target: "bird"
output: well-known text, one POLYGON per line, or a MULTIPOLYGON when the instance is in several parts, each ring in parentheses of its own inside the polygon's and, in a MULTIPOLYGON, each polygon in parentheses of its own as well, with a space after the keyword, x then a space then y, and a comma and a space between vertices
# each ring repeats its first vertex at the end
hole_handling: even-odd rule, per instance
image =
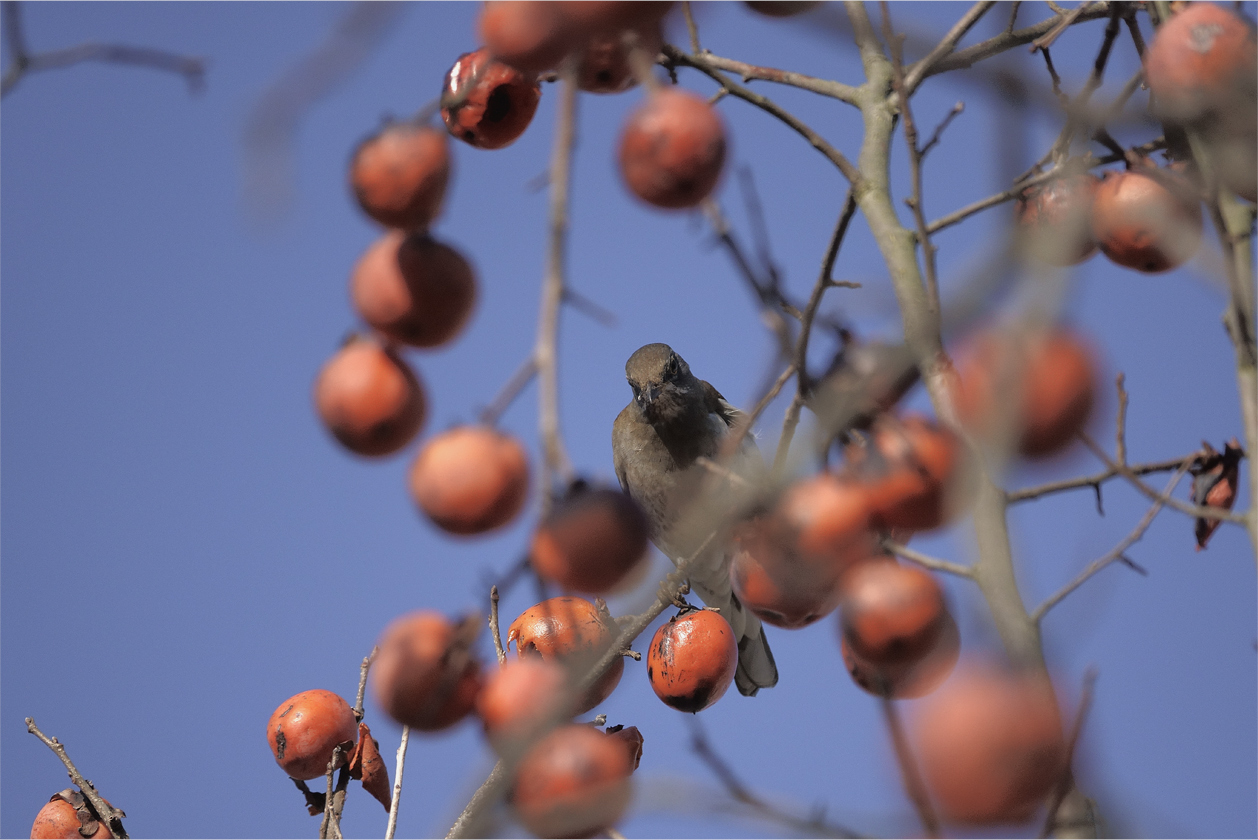
POLYGON ((777 668, 759 619, 739 601, 731 586, 727 532, 734 514, 750 506, 766 472, 753 438, 748 434, 723 470, 716 462, 724 441, 745 414, 729 403, 711 384, 694 376, 686 361, 665 343, 652 343, 637 349, 626 362, 626 378, 634 396, 614 421, 612 435, 615 472, 623 490, 645 511, 651 540, 674 564, 693 556, 687 571, 692 591, 729 622, 738 641, 739 656, 734 681, 743 695, 754 696, 760 689, 774 686, 778 679, 777 668))

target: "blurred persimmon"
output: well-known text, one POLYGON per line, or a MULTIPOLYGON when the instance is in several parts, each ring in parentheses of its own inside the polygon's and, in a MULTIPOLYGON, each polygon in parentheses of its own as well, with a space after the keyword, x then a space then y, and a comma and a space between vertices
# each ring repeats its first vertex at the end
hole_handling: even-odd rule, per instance
MULTIPOLYGON (((594 604, 582 598, 570 596, 562 596, 546 600, 526 610, 508 628, 506 645, 515 642, 518 658, 537 656, 546 661, 565 664, 572 680, 580 680, 614 642, 617 634, 614 623, 608 615, 601 614, 594 604)), ((624 669, 623 657, 617 656, 610 667, 575 704, 574 714, 584 713, 595 707, 609 696, 619 683, 624 669)))
POLYGON ((1188 4, 1159 27, 1143 56, 1145 76, 1157 112, 1161 117, 1182 123, 1191 123, 1226 109, 1252 109, 1258 71, 1258 53, 1253 25, 1230 9, 1207 1, 1188 4))
POLYGON ((630 191, 649 204, 666 209, 694 207, 713 191, 721 174, 726 152, 725 128, 717 112, 702 98, 690 92, 665 88, 654 93, 630 115, 621 133, 619 149, 620 172, 630 191))
POLYGON ((521 658, 508 661, 490 675, 477 699, 476 708, 491 744, 501 752, 508 751, 542 732, 546 728, 566 721, 566 693, 569 689, 567 674, 560 665, 537 658, 521 658))
POLYGON ((425 229, 439 214, 449 178, 450 164, 447 135, 433 128, 406 123, 393 123, 362 143, 355 152, 350 165, 350 184, 360 206, 366 214, 387 227, 409 230, 425 229))
POLYGON ((1169 170, 1161 170, 1158 177, 1140 170, 1108 171, 1096 190, 1093 203, 1092 234, 1104 254, 1116 264, 1145 273, 1160 273, 1176 268, 1194 255, 1200 245, 1203 225, 1200 204, 1193 196, 1193 189, 1186 179, 1169 170))
POLYGON ((1097 245, 1092 236, 1091 225, 1092 202, 1099 179, 1090 173, 1085 172, 1051 180, 1026 190, 1016 206, 1015 217, 1031 256, 1047 264, 1062 267, 1074 265, 1085 261, 1097 251, 1097 245))
POLYGON ((647 555, 648 536, 646 519, 640 508, 629 496, 617 489, 587 486, 582 483, 556 505, 536 529, 530 549, 530 563, 539 575, 567 589, 596 594, 605 594, 616 587, 647 555))
POLYGON ((451 135, 477 148, 496 149, 504 147, 515 141, 530 124, 542 94, 535 77, 493 59, 486 48, 459 56, 447 74, 442 93, 442 117, 451 135))
POLYGON ((854 653, 863 660, 879 665, 918 661, 934 648, 946 623, 947 610, 941 587, 930 573, 918 567, 891 562, 860 564, 844 577, 839 611, 841 632, 854 653))
POLYGON ((933 646, 920 659, 876 663, 862 657, 853 650, 840 624, 840 648, 845 667, 855 683, 865 691, 876 696, 897 699, 912 699, 922 697, 936 690, 949 677, 960 656, 960 638, 958 626, 950 613, 946 612, 933 646))
POLYGON ((456 625, 436 611, 420 610, 396 619, 387 626, 379 641, 379 652, 370 673, 374 696, 387 715, 399 723, 423 731, 438 731, 456 723, 472 710, 482 684, 479 663, 470 649, 470 633, 467 624, 456 625))
POLYGON ((509 799, 523 824, 538 837, 585 837, 613 826, 626 810, 632 794, 630 777, 633 769, 628 750, 617 740, 587 725, 569 724, 548 734, 528 751, 518 766, 509 799))
POLYGON ((478 534, 505 525, 519 513, 528 495, 529 472, 527 455, 518 440, 493 428, 485 426, 459 426, 433 437, 420 451, 410 470, 409 483, 411 494, 421 511, 437 526, 450 533, 462 535, 478 534))
POLYGON ((938 528, 955 515, 961 505, 958 496, 962 494, 957 481, 962 458, 962 446, 954 433, 922 415, 909 415, 900 418, 883 414, 873 422, 870 437, 851 442, 844 451, 847 461, 846 474, 862 482, 867 496, 871 522, 878 528, 920 531, 938 528))
POLYGON ((493 58, 526 74, 537 74, 554 69, 575 45, 574 30, 562 16, 555 3, 542 0, 489 0, 482 6, 477 22, 477 29, 482 44, 493 58))
POLYGON ((416 436, 426 419, 427 407, 423 388, 413 370, 396 352, 373 338, 354 336, 322 367, 314 387, 314 402, 321 421, 341 444, 354 453, 366 456, 382 456, 394 453, 404 447, 416 436))

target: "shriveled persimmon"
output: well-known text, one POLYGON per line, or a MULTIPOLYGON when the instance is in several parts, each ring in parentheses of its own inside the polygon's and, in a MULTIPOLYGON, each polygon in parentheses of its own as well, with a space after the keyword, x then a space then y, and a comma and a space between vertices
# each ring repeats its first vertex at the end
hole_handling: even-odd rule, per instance
POLYGON ((476 301, 477 293, 475 276, 470 265, 459 252, 421 232, 409 234, 395 230, 387 233, 368 248, 354 269, 351 280, 351 298, 357 313, 374 329, 395 341, 421 348, 436 347, 453 340, 467 323, 476 301))
POLYGON ((373 691, 377 701, 386 713, 397 722, 422 731, 437 731, 455 724, 472 710, 482 685, 480 666, 470 647, 480 622, 473 618, 456 625, 437 611, 420 610, 396 619, 387 626, 379 641, 379 652, 370 673, 373 691))
POLYGON ((512 436, 488 426, 458 426, 434 437, 423 446, 409 472, 409 485, 412 497, 422 512, 438 527, 450 533, 462 535, 480 534, 506 524, 518 515, 528 497, 529 469, 527 456, 521 443, 512 436))
POLYGON ((741 602, 767 623, 786 628, 799 628, 822 618, 838 605, 841 576, 852 566, 877 554, 876 536, 871 529, 867 490, 860 484, 825 473, 790 486, 769 512, 739 525, 735 531, 735 550, 731 566, 731 584, 741 602))
POLYGON ((964 668, 949 684, 921 705, 911 725, 924 780, 945 819, 974 825, 1025 821, 1031 817, 1064 773, 1067 750, 1058 705, 1050 683, 1041 675, 1012 673, 990 664, 972 664, 964 668))
POLYGON ((860 564, 845 576, 839 610, 841 632, 854 653, 863 660, 880 665, 918 661, 934 648, 946 622, 947 611, 941 587, 930 573, 920 568, 892 562, 860 564))
MULTIPOLYGON (((515 643, 518 657, 523 658, 536 656, 546 661, 564 664, 573 680, 579 680, 612 645, 616 637, 615 626, 609 615, 602 614, 594 604, 582 598, 571 596, 562 596, 546 600, 526 610, 508 627, 507 644, 515 643)), ((608 697, 619 683, 624 669, 623 659, 617 655, 611 666, 575 704, 574 715, 589 711, 608 697)))
POLYGON ((858 687, 875 696, 897 699, 910 699, 922 697, 936 690, 949 676, 958 662, 960 651, 960 638, 958 626, 950 613, 945 612, 938 634, 932 647, 918 659, 875 663, 857 654, 849 643, 840 623, 839 633, 841 654, 846 669, 858 687))
POLYGON ((1182 123, 1191 123, 1226 110, 1252 108, 1258 71, 1258 53, 1253 25, 1232 10, 1212 2, 1189 3, 1158 28, 1143 57, 1145 75, 1158 115, 1182 123))
POLYGON ((318 415, 325 426, 341 444, 354 453, 366 456, 382 456, 394 453, 404 447, 418 434, 426 418, 427 406, 423 388, 413 370, 393 349, 372 338, 357 336, 350 339, 323 367, 315 383, 313 397, 318 415))
POLYGON ((658 628, 650 644, 647 656, 647 675, 654 693, 666 704, 683 712, 696 713, 711 706, 723 696, 733 680, 738 660, 737 642, 729 622, 714 610, 689 610, 673 617, 658 628))
POLYGON ((1097 245, 1092 235, 1091 224, 1092 202, 1099 179, 1090 173, 1085 172, 1052 180, 1028 189, 1020 198, 1015 211, 1015 217, 1029 254, 1036 259, 1047 264, 1062 267, 1078 264, 1086 260, 1096 252, 1097 245))
POLYGON ((31 840, 52 840, 59 838, 78 840, 94 840, 113 837, 106 823, 79 790, 68 788, 53 795, 38 813, 30 831, 31 840))
POLYGON ((460 56, 447 74, 442 93, 442 117, 451 135, 477 148, 496 149, 504 147, 515 141, 530 124, 540 99, 541 91, 535 77, 493 59, 488 50, 482 48, 460 56))
POLYGON ((475 705, 490 741, 500 752, 508 751, 541 733, 544 729, 567 721, 566 711, 568 706, 566 693, 570 690, 568 675, 558 664, 537 658, 522 658, 508 661, 488 677, 475 705))
POLYGON ((1097 384, 1095 352, 1081 336, 1065 328, 1055 328, 1040 334, 984 330, 970 337, 957 353, 952 395, 959 422, 980 436, 992 436, 1003 423, 1012 424, 1013 438, 1021 455, 1031 458, 1049 457, 1065 448, 1085 426, 1094 407, 1097 384))
POLYGON ((878 528, 917 531, 937 529, 954 516, 961 506, 956 484, 961 465, 962 447, 955 434, 922 415, 908 415, 898 418, 888 414, 874 420, 869 438, 853 442, 846 447, 846 473, 862 483, 867 494, 871 522, 878 528))
POLYGON ((530 562, 537 573, 567 589, 603 595, 615 588, 647 555, 648 534, 646 518, 637 504, 622 491, 603 487, 590 487, 581 483, 546 516, 534 534, 530 551, 530 562))
POLYGON ((387 227, 411 230, 425 229, 439 214, 450 175, 450 159, 447 134, 433 128, 407 123, 393 123, 359 145, 351 161, 349 177, 351 187, 360 206, 366 214, 387 227))
POLYGON ((518 766, 509 799, 523 824, 538 837, 585 837, 611 827, 623 814, 632 796, 631 777, 633 768, 628 751, 613 738, 587 725, 569 724, 550 733, 529 749, 518 766))
POLYGON ((348 742, 353 743, 357 738, 358 724, 353 711, 344 699, 330 691, 316 689, 299 693, 280 704, 270 718, 267 727, 267 738, 277 763, 292 779, 307 780, 325 775, 336 745, 348 742))
POLYGON ((624 747, 631 760, 632 770, 638 769, 643 753, 644 739, 639 729, 635 726, 624 727, 620 725, 608 727, 605 731, 607 736, 624 747))
MULTIPOLYGON (((633 87, 637 82, 629 57, 630 49, 622 33, 618 32, 596 34, 587 39, 579 51, 577 59, 577 81, 580 89, 595 93, 618 93, 633 87)), ((636 30, 638 46, 650 56, 658 54, 662 46, 663 35, 657 22, 636 30)))
POLYGON ((710 194, 719 180, 726 153, 725 128, 719 115, 703 98, 691 93, 674 89, 660 89, 630 115, 621 133, 619 152, 620 173, 631 192, 648 203, 661 208, 674 209, 693 207, 710 194))
POLYGON ((1158 178, 1141 170, 1108 171, 1096 191, 1093 204, 1092 233, 1103 253, 1116 264, 1145 273, 1160 273, 1178 267, 1193 256, 1200 245, 1203 225, 1200 204, 1187 180, 1169 170, 1160 170, 1158 178))

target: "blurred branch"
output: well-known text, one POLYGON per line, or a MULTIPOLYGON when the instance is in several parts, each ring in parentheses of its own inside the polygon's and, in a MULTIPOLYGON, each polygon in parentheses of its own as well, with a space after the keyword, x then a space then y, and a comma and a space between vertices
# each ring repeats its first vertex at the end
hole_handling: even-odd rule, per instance
MULTIPOLYGON (((1096 488, 1121 474, 1117 469, 1107 469, 1093 475, 1051 482, 1007 493, 1006 498, 1009 504, 1014 504, 1061 492, 1088 487, 1096 488)), ((1183 457, 1156 462, 1132 465, 1127 468, 1134 475, 1146 475, 1171 471, 1191 462, 1198 455, 1199 450, 1183 457)))
POLYGON ((502 415, 537 374, 538 370, 535 354, 531 354, 516 370, 491 403, 482 410, 479 415, 479 422, 485 425, 495 426, 502 415))
POLYGON ((937 838, 941 836, 941 829, 939 821, 931 804, 902 724, 894 701, 888 697, 881 697, 880 703, 892 740, 894 749, 901 772, 903 785, 918 814, 928 837, 937 838))
POLYGON ((883 538, 880 546, 886 551, 931 570, 969 578, 973 578, 973 570, 965 565, 939 559, 916 551, 906 546, 893 541, 889 538, 883 538))
MULTIPOLYGON (((904 76, 901 90, 899 92, 900 100, 912 96, 922 82, 939 62, 954 51, 956 45, 987 11, 997 4, 992 0, 983 0, 974 5, 949 31, 934 49, 919 61, 914 63, 904 76)), ((887 23, 889 39, 889 18, 887 23)))
POLYGON ((121 810, 113 807, 106 802, 89 780, 85 779, 70 759, 66 750, 57 738, 46 736, 37 726, 32 717, 25 717, 26 730, 35 736, 53 751, 66 767, 71 782, 77 786, 91 803, 97 814, 101 816, 108 830, 113 838, 129 838, 120 820, 127 815, 121 810))
POLYGON ((1081 733, 1092 703, 1097 675, 1095 668, 1089 668, 1084 677, 1080 704, 1074 719, 1068 741, 1064 771, 1050 801, 1044 825, 1039 835, 1040 839, 1050 837, 1058 827, 1058 817, 1064 801, 1074 786, 1072 765, 1081 733))
POLYGON ((857 88, 839 82, 773 68, 754 65, 732 59, 717 56, 706 50, 699 51, 692 42, 692 51, 683 62, 710 75, 719 70, 738 74, 744 82, 761 80, 798 88, 851 104, 856 104, 857 88))
POLYGON ((158 49, 123 45, 86 42, 72 47, 36 53, 31 53, 27 48, 19 4, 16 0, 7 0, 2 4, 6 38, 11 55, 0 82, 0 97, 9 94, 27 73, 64 68, 87 62, 96 62, 144 67, 174 73, 184 77, 192 94, 203 91, 206 62, 203 58, 186 56, 158 49))

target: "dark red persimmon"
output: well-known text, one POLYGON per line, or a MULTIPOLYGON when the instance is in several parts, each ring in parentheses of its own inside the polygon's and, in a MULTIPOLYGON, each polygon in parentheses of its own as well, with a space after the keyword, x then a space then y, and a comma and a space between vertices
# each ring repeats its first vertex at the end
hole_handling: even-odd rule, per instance
MULTIPOLYGON (((637 82, 629 58, 629 51, 622 33, 612 32, 592 35, 581 49, 577 60, 578 86, 583 90, 595 93, 618 93, 633 87, 637 82)), ((642 27, 637 32, 638 45, 651 56, 658 54, 662 48, 663 36, 658 24, 642 27)))
POLYGON ((477 23, 477 30, 484 48, 497 60, 527 74, 536 74, 555 69, 575 44, 574 32, 560 13, 556 3, 539 0, 489 0, 482 7, 477 23))
POLYGON ((947 611, 941 587, 930 573, 920 568, 892 562, 860 564, 845 576, 839 610, 841 632, 852 650, 860 659, 878 665, 917 662, 936 646, 946 621, 947 611))
POLYGON ((858 686, 872 695, 897 699, 910 699, 922 697, 938 688, 948 677, 958 661, 960 649, 959 629, 950 613, 945 612, 943 622, 933 647, 918 660, 876 664, 855 653, 841 627, 839 632, 841 653, 847 671, 858 686))
POLYGON ((676 209, 696 206, 714 190, 721 173, 726 152, 725 129, 719 114, 702 98, 686 91, 664 88, 652 95, 630 115, 622 131, 619 149, 620 170, 625 183, 634 194, 648 203, 661 208, 676 209))
POLYGON ((912 726, 923 777, 945 820, 973 824, 1009 823, 1028 820, 1062 776, 1067 751, 1058 706, 1051 687, 1043 676, 1010 674, 990 664, 964 668, 948 685, 921 705, 912 726))
POLYGON ((471 639, 463 626, 457 626, 437 611, 420 610, 396 619, 387 626, 378 643, 379 651, 370 675, 374 694, 382 709, 397 722, 422 731, 437 731, 455 724, 471 711, 482 684, 479 663, 470 650, 471 639))
POLYGON ((387 227, 411 230, 425 229, 439 214, 449 178, 450 160, 447 135, 432 127, 396 122, 359 145, 351 162, 349 177, 351 186, 360 206, 366 214, 387 227))
POLYGON ((1092 236, 1091 225, 1092 202, 1099 179, 1087 172, 1052 180, 1028 189, 1021 197, 1015 211, 1015 216, 1030 255, 1042 262, 1059 267, 1071 266, 1083 262, 1096 252, 1097 246, 1092 236))
POLYGON ((476 282, 472 268, 459 252, 421 232, 408 234, 395 230, 387 233, 368 248, 355 267, 351 280, 351 298, 357 313, 374 329, 395 341, 421 348, 435 347, 452 341, 467 323, 476 301, 476 282))
POLYGON ((819 5, 819 0, 744 0, 746 6, 756 12, 769 17, 779 18, 792 16, 809 10, 819 5))
POLYGON ((504 147, 515 141, 529 125, 540 100, 541 91, 535 77, 491 58, 488 51, 483 48, 460 57, 447 74, 443 91, 442 117, 451 135, 477 148, 496 149, 504 147))
MULTIPOLYGON (((580 679, 609 648, 618 634, 610 617, 602 616, 593 603, 579 597, 561 596, 544 601, 526 610, 508 627, 507 646, 515 642, 518 657, 523 658, 535 656, 547 661, 562 663, 567 667, 571 678, 580 679)), ((623 658, 618 656, 609 669, 576 704, 575 714, 581 714, 595 707, 609 696, 619 683, 624 669, 623 658)))
POLYGON ((958 353, 952 392, 958 419, 964 426, 985 437, 994 433, 1002 422, 1016 424, 1015 438, 1020 454, 1030 458, 1048 457, 1064 449, 1086 425, 1095 402, 1097 376, 1093 350, 1080 336, 1061 327, 1044 334, 1019 336, 994 330, 975 334, 958 353))
POLYGON ((539 525, 531 544, 530 563, 539 575, 567 589, 595 594, 605 594, 615 588, 647 555, 648 534, 646 518, 637 504, 620 490, 582 486, 558 504, 539 525))
POLYGON ((34 840, 54 840, 61 837, 67 840, 97 840, 97 838, 109 838, 113 836, 104 820, 100 819, 80 791, 69 788, 54 795, 46 805, 39 811, 31 828, 30 837, 34 840), (87 822, 81 821, 76 807, 63 797, 75 798, 87 807, 87 822), (91 829, 91 821, 95 821, 95 828, 92 833, 84 835, 81 829, 91 829))
POLYGON ((903 419, 884 414, 874 422, 870 439, 863 446, 853 442, 847 449, 848 472, 863 483, 867 492, 871 521, 875 526, 884 529, 929 530, 941 527, 961 506, 948 495, 961 462, 961 443, 951 431, 920 415, 906 415, 903 419))
POLYGON ((499 751, 507 751, 536 736, 546 729, 567 721, 570 717, 565 715, 569 688, 567 672, 558 664, 537 658, 523 658, 508 661, 489 676, 477 700, 476 706, 490 741, 499 751))
POLYGON ((513 437, 488 426, 459 426, 433 437, 420 451, 408 474, 411 495, 422 512, 438 527, 452 534, 467 535, 483 533, 508 523, 518 515, 528 497, 529 469, 527 456, 522 445, 513 437))
POLYGON ((822 618, 838 605, 840 579, 849 568, 877 554, 877 543, 871 528, 867 492, 859 483, 824 474, 793 484, 768 513, 741 525, 735 531, 736 550, 731 564, 731 585, 742 603, 767 623, 786 628, 799 628, 822 618))
POLYGON ((306 780, 324 776, 336 746, 345 742, 355 742, 358 731, 358 723, 352 710, 345 700, 333 692, 316 689, 297 694, 280 704, 268 721, 267 738, 277 763, 291 779, 306 780))
POLYGON ((638 769, 643 752, 644 737, 636 726, 625 727, 608 727, 606 731, 607 736, 623 746, 630 758, 633 770, 638 769))
POLYGON ((647 675, 654 693, 666 704, 683 712, 696 713, 711 706, 721 698, 732 683, 737 666, 738 648, 730 622, 712 610, 696 610, 673 617, 656 631, 650 644, 647 656, 647 675))
POLYGON ((611 827, 624 813, 632 794, 630 777, 633 769, 629 753, 619 741, 587 725, 569 724, 548 734, 529 750, 519 764, 509 798, 522 823, 538 837, 586 837, 611 827))
POLYGON ((1178 267, 1194 255, 1200 244, 1202 232, 1202 213, 1191 187, 1185 179, 1167 170, 1161 170, 1165 180, 1177 188, 1171 189, 1153 176, 1137 170, 1107 172, 1096 191, 1093 206, 1092 233, 1103 253, 1116 264, 1146 273, 1159 273, 1178 267))
POLYGON ((1210 2, 1196 2, 1188 5, 1159 27, 1144 55, 1145 76, 1158 114, 1164 118, 1183 123, 1195 122, 1205 116, 1248 107, 1252 111, 1258 65, 1258 52, 1253 25, 1233 11, 1210 2))
POLYGON ((380 456, 391 454, 406 446, 418 433, 426 420, 427 406, 423 389, 415 373, 395 351, 372 338, 354 337, 337 352, 322 368, 314 386, 314 402, 321 421, 342 445, 359 455, 380 456))

